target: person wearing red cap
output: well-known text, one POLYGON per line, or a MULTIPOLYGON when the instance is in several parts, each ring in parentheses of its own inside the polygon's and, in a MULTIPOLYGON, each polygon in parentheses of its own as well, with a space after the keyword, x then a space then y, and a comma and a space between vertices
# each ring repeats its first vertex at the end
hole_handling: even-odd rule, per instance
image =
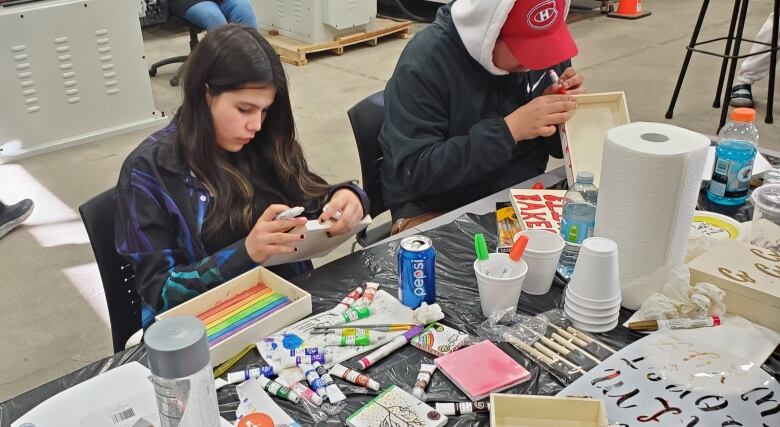
POLYGON ((385 89, 385 121, 379 136, 383 157, 380 174, 384 204, 391 210, 394 234, 441 214, 543 173, 550 155, 562 158, 561 145, 556 126, 565 123, 577 109, 574 94, 584 91, 582 74, 570 67, 570 60, 579 51, 564 21, 569 4, 564 0, 458 0, 440 8, 435 22, 416 35, 405 48, 385 89), (553 84, 546 73, 553 68, 561 77, 559 84, 553 84))

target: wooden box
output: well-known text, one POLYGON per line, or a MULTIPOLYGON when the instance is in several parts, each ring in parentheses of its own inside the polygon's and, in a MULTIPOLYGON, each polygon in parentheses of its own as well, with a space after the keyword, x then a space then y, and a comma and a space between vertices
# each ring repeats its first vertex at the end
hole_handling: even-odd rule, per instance
POLYGON ((571 398, 548 396, 501 394, 495 394, 490 395, 491 408, 490 427, 605 427, 609 425, 603 402, 597 399, 571 398))
POLYGON ((733 240, 725 240, 688 263, 691 275, 691 284, 705 282, 714 284, 726 293, 725 301, 727 312, 739 315, 776 331, 780 331, 780 252, 770 250, 733 240))
POLYGON ((263 283, 268 287, 290 299, 290 304, 269 315, 261 320, 214 345, 210 349, 211 362, 213 366, 218 365, 240 352, 244 348, 288 326, 312 313, 311 295, 263 267, 257 267, 191 300, 177 306, 157 316, 157 320, 182 315, 190 315, 195 316, 232 297, 254 286, 258 283, 263 283))
POLYGON ((594 185, 599 186, 605 133, 610 129, 630 122, 626 99, 624 92, 607 92, 601 93, 576 95, 577 101, 577 110, 570 120, 564 125, 561 134, 561 140, 568 182, 570 186, 574 185, 578 171, 591 171, 594 175, 594 185))

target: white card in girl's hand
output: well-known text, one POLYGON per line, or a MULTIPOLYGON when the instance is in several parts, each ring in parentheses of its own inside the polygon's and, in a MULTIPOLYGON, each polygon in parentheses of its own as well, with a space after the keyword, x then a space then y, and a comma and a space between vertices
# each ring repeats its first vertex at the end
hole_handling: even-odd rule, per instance
POLYGON ((309 220, 305 226, 297 227, 288 232, 294 234, 298 233, 305 234, 305 238, 294 245, 299 250, 293 253, 272 255, 266 261, 261 264, 265 267, 306 260, 325 256, 342 243, 364 229, 370 224, 372 220, 370 215, 366 215, 359 223, 348 232, 337 236, 329 237, 326 234, 328 230, 334 223, 330 221, 320 224, 318 220, 309 220))

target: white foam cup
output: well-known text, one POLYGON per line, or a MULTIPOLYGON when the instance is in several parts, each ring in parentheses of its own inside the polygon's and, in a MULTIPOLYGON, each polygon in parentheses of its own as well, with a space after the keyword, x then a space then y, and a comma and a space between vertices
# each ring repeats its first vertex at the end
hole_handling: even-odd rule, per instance
POLYGON ((483 314, 487 317, 501 310, 511 307, 517 307, 528 269, 527 265, 522 258, 513 268, 511 274, 506 277, 500 277, 502 271, 510 262, 509 255, 504 253, 490 253, 488 259, 484 261, 475 260, 474 266, 483 314), (488 269, 490 275, 485 275, 484 266, 488 269))
POLYGON ((603 237, 591 237, 583 241, 571 279, 567 287, 576 295, 585 299, 598 302, 605 302, 613 300, 620 296, 619 262, 618 257, 618 246, 614 241, 603 237))
POLYGON ((516 241, 523 235, 528 236, 528 243, 522 258, 528 264, 528 272, 523 287, 523 292, 533 295, 539 295, 546 294, 549 290, 552 284, 558 262, 564 248, 564 240, 559 234, 544 230, 529 229, 515 234, 514 241, 516 241))

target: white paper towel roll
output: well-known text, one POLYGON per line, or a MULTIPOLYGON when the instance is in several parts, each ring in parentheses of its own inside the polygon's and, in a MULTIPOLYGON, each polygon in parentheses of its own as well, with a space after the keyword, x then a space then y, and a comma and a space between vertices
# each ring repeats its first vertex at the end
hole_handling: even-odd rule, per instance
POLYGON ((610 129, 605 137, 599 194, 594 235, 613 239, 619 246, 621 288, 623 293, 622 306, 635 310, 653 293, 659 290, 664 284, 643 285, 640 289, 631 286, 632 281, 649 275, 662 266, 683 263, 710 139, 698 133, 668 124, 637 122, 610 129))

